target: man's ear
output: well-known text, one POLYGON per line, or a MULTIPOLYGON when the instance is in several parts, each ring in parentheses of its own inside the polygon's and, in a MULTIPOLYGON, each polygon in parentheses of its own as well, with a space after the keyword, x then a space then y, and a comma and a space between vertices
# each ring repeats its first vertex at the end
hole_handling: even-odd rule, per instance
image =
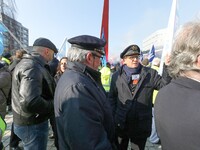
POLYGON ((197 65, 200 69, 200 55, 198 55, 197 60, 197 65))
POLYGON ((45 48, 45 55, 48 56, 49 54, 49 49, 47 48, 45 48))
POLYGON ((93 57, 92 53, 88 52, 90 53, 87 53, 86 57, 86 61, 88 64, 92 64, 93 62, 94 57, 93 57))

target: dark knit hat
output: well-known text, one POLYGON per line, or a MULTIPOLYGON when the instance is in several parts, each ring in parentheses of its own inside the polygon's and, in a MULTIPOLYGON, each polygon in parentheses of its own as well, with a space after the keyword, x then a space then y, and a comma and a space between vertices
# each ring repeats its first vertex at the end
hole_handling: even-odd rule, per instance
POLYGON ((43 38, 39 38, 37 39, 36 39, 33 45, 34 46, 40 46, 48 48, 54 51, 54 53, 57 53, 58 51, 56 47, 49 39, 43 38))

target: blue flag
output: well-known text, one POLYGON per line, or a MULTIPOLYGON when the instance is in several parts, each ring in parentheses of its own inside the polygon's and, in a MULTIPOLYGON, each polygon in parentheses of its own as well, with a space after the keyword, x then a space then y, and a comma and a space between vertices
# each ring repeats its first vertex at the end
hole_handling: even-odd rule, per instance
POLYGON ((1 56, 4 50, 3 39, 3 35, 1 31, 0 34, 0 54, 1 56))
POLYGON ((2 23, 1 21, 0 23, 0 32, 7 32, 8 31, 2 23))
POLYGON ((149 62, 152 62, 153 58, 154 60, 155 54, 155 48, 153 44, 152 47, 149 52, 148 55, 149 62))
POLYGON ((1 21, 0 24, 0 54, 1 56, 4 50, 3 39, 4 38, 3 33, 8 31, 2 23, 1 21))
MULTIPOLYGON (((106 66, 107 61, 106 60, 106 51, 104 46, 104 48, 105 56, 104 54, 102 61, 101 59, 102 65, 102 66, 106 66)), ((104 29, 102 29, 101 39, 105 40, 104 29)))

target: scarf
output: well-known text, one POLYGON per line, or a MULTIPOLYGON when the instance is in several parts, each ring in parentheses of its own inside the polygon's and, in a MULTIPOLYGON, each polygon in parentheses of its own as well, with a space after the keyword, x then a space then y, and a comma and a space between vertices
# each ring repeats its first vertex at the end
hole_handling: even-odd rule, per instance
POLYGON ((130 83, 132 80, 132 75, 136 74, 140 74, 142 66, 141 65, 140 63, 138 66, 139 67, 133 68, 131 68, 126 65, 123 66, 123 69, 126 74, 128 83, 130 83))

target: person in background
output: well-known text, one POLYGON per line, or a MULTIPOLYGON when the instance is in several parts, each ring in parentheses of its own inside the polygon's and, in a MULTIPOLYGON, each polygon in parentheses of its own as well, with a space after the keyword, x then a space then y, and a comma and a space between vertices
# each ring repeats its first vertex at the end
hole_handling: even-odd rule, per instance
POLYGON ((58 66, 59 64, 59 60, 54 56, 53 60, 49 62, 50 70, 51 75, 54 77, 56 75, 58 66))
POLYGON ((150 67, 149 59, 147 58, 146 58, 142 60, 141 64, 146 67, 150 67))
POLYGON ((5 64, 0 62, 0 114, 4 120, 5 118, 6 112, 7 100, 11 87, 11 75, 8 69, 5 64))
POLYGON ((173 79, 167 86, 159 90, 155 103, 154 107, 155 111, 155 120, 157 132, 161 140, 161 144, 163 149, 176 150, 198 150, 200 147, 199 138, 200 140, 200 110, 199 112, 200 101, 200 41, 199 37, 200 33, 200 21, 186 23, 186 24, 182 26, 177 35, 173 44, 171 53, 170 62, 168 68, 170 75, 173 79))
MULTIPOLYGON (((57 83, 61 76, 63 74, 67 67, 66 68, 68 58, 66 57, 62 57, 59 62, 57 67, 57 71, 54 77, 55 82, 57 83)), ((52 139, 54 139, 54 143, 57 149, 57 150, 59 149, 58 138, 57 131, 56 127, 55 116, 52 116, 50 119, 50 123, 52 127, 53 133, 49 138, 52 139)))
POLYGON ((3 121, 5 118, 6 112, 7 100, 11 87, 11 75, 6 66, 5 63, 0 63, 0 117, 1 115, 0 122, 1 120, 0 124, 1 128, 0 129, 0 149, 3 149, 4 146, 3 145, 2 141, 1 141, 3 134, 4 131, 3 130, 5 125, 3 121))
MULTIPOLYGON (((154 105, 155 101, 158 91, 156 90, 154 90, 153 95, 153 99, 152 114, 152 129, 151 134, 149 140, 151 143, 156 144, 160 144, 160 141, 156 131, 155 123, 154 110, 154 105)), ((160 63, 160 58, 156 57, 155 57, 152 62, 152 64, 151 68, 157 71, 157 72, 159 71, 160 63)))
POLYGON ((11 64, 12 60, 12 54, 11 56, 10 52, 4 52, 1 57, 1 61, 0 62, 6 65, 7 66, 9 66, 11 64))
POLYGON ((111 71, 110 66, 111 66, 109 62, 108 63, 107 61, 106 66, 102 67, 101 71, 100 69, 101 75, 101 82, 103 86, 103 87, 107 93, 108 93, 110 89, 111 75, 111 71))
POLYGON ((14 131, 17 136, 21 139, 25 150, 31 149, 32 150, 46 150, 47 145, 48 133, 48 119, 54 115, 53 101, 54 95, 55 86, 55 82, 53 78, 50 74, 50 70, 48 64, 53 58, 55 53, 57 53, 57 49, 55 45, 49 40, 45 38, 37 38, 34 43, 31 52, 23 55, 22 59, 17 65, 13 72, 12 85, 12 107, 14 127, 14 131))
POLYGON ((103 150, 109 150, 113 149, 114 139, 114 127, 113 120, 110 106, 106 96, 106 94, 101 83, 101 78, 100 73, 98 70, 101 60, 103 54, 104 56, 104 51, 102 50, 106 43, 105 41, 96 37, 88 35, 80 35, 82 36, 77 36, 68 40, 71 45, 68 51, 67 57, 68 57, 67 69, 59 80, 56 88, 54 100, 54 105, 56 121, 59 143, 59 150, 92 150, 96 149, 103 150))
POLYGON ((54 79, 56 82, 56 84, 64 72, 67 68, 67 64, 68 58, 66 57, 62 57, 59 62, 59 63, 56 74, 54 77, 54 79))
POLYGON ((8 68, 9 68, 10 72, 13 72, 15 67, 20 61, 22 58, 23 54, 24 54, 28 53, 23 49, 18 49, 17 51, 16 49, 15 55, 12 62, 11 63, 8 68))
POLYGON ((159 75, 156 70, 152 69, 149 67, 145 67, 140 64, 140 49, 137 45, 133 44, 124 49, 124 51, 120 54, 120 58, 123 60, 123 64, 118 71, 117 71, 112 75, 111 84, 109 95, 109 99, 112 107, 113 114, 115 121, 115 125, 117 138, 118 148, 120 150, 127 150, 129 141, 130 140, 132 150, 133 149, 144 150, 147 138, 149 137, 151 132, 152 116, 152 98, 154 89, 160 89, 168 83, 166 79, 168 74, 164 72, 163 78, 159 75))

